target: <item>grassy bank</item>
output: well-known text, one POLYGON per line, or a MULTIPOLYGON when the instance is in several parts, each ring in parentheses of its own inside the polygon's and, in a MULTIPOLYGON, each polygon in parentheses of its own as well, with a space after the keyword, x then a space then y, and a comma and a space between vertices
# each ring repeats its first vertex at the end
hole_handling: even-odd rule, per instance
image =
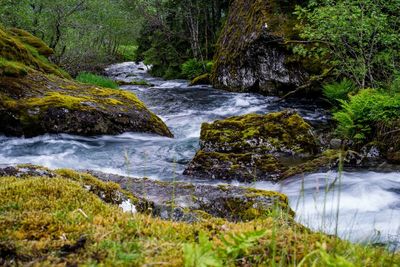
POLYGON ((89 175, 62 170, 53 178, 27 176, 23 178, 11 177, 0 178, 0 264, 66 265, 73 264, 96 266, 285 266, 395 266, 400 260, 400 254, 392 254, 382 248, 357 245, 319 233, 315 233, 294 222, 291 216, 279 211, 273 212, 252 221, 235 223, 209 216, 202 220, 191 224, 161 220, 146 213, 125 213, 116 205, 114 197, 121 191, 118 185, 111 183, 104 183, 89 175), (98 195, 112 197, 100 199, 98 195))

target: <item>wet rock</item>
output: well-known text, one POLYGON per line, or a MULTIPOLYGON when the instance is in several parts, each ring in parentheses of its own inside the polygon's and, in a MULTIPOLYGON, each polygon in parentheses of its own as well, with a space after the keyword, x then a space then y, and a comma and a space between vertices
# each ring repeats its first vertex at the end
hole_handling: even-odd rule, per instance
POLYGON ((311 166, 318 168, 318 163, 326 160, 309 162, 317 157, 320 149, 311 126, 302 119, 296 112, 288 110, 282 112, 272 113, 265 115, 252 114, 234 117, 218 121, 211 124, 206 123, 202 125, 200 144, 201 148, 188 166, 184 173, 186 175, 211 179, 237 180, 241 181, 268 180, 275 181, 287 177, 288 173, 296 174, 295 169, 298 173, 305 169, 310 170, 311 166))
POLYGON ((134 206, 134 212, 148 213, 166 220, 193 222, 205 219, 211 216, 226 219, 232 221, 247 221, 266 216, 272 211, 276 209, 282 210, 290 216, 295 215, 288 205, 288 200, 286 196, 277 192, 259 190, 248 188, 223 185, 206 185, 177 182, 165 182, 150 180, 145 178, 141 179, 93 171, 77 172, 70 170, 51 170, 39 166, 29 165, 22 166, 0 166, 0 178, 9 176, 22 178, 41 177, 56 178, 60 177, 78 182, 87 190, 93 193, 107 203, 118 205, 122 208, 129 202, 131 212, 134 206))
POLYGON ((284 42, 298 38, 295 28, 297 21, 293 14, 296 5, 301 4, 305 1, 284 1, 268 0, 264 1, 250 0, 235 0, 231 5, 228 18, 218 41, 211 80, 215 87, 231 91, 244 92, 257 92, 267 95, 282 95, 305 83, 309 79, 312 68, 293 55, 291 48, 284 42))
POLYGON ((340 139, 334 138, 330 140, 330 148, 333 149, 340 149, 342 146, 342 140, 340 139))
MULTIPOLYGON (((116 183, 139 199, 144 199, 152 205, 146 208, 155 216, 170 220, 193 222, 210 216, 223 218, 232 221, 245 221, 254 219, 261 216, 265 216, 271 211, 276 208, 282 209, 293 215, 288 205, 288 200, 286 196, 276 192, 224 185, 215 186, 211 185, 192 184, 180 182, 167 182, 155 181, 147 179, 138 179, 92 171, 88 172, 102 181, 111 181, 116 183)), ((146 212, 143 206, 141 212, 146 212)))
POLYGON ((57 66, 47 61, 43 55, 39 56, 24 47, 32 40, 41 47, 36 52, 40 54, 50 52, 42 47, 44 43, 37 42, 36 37, 29 38, 29 33, 15 30, 7 31, 0 27, 0 42, 5 45, 0 51, 0 57, 4 58, 5 62, 0 69, 0 133, 11 136, 35 136, 47 133, 63 133, 83 135, 96 135, 117 134, 125 132, 141 132, 152 133, 164 136, 172 137, 172 134, 162 120, 153 113, 132 93, 117 89, 103 88, 76 82, 66 73, 57 66))

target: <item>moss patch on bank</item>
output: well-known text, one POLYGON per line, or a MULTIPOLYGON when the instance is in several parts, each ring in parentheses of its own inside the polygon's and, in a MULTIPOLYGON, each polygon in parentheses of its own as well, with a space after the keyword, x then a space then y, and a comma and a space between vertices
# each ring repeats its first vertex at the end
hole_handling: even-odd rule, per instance
MULTIPOLYGON (((294 266, 304 259, 306 265, 316 262, 322 265, 326 264, 326 258, 320 253, 326 253, 331 261, 349 263, 345 266, 394 266, 400 259, 399 254, 392 254, 380 248, 355 245, 318 233, 314 233, 295 223, 284 213, 272 211, 268 216, 248 222, 234 223, 211 217, 192 224, 164 221, 142 213, 135 214, 125 213, 116 205, 105 202, 83 185, 96 183, 98 187, 116 189, 117 185, 95 181, 93 177, 61 169, 56 177, 40 177, 27 175, 23 177, 0 177, 0 264, 75 265, 130 266, 158 265, 183 266, 193 254, 183 247, 193 246, 198 249, 206 249, 199 240, 199 235, 206 236, 216 258, 225 266, 250 265, 265 265, 278 264, 282 266, 294 266), (235 247, 234 238, 248 239, 252 236, 258 236, 243 250, 239 249, 237 256, 224 256, 235 247)), ((263 194, 255 190, 249 194, 263 194)))

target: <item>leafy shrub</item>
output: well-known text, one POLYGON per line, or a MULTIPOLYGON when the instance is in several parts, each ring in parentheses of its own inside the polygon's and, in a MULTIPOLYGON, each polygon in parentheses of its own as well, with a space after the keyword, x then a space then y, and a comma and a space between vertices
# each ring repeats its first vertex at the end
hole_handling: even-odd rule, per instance
POLYGON ((90 84, 108 88, 116 89, 119 86, 114 81, 106 77, 98 75, 91 73, 85 72, 81 72, 76 78, 76 79, 78 82, 90 84))
POLYGON ((354 92, 356 88, 354 84, 351 80, 347 79, 343 79, 341 82, 337 82, 324 85, 323 88, 323 93, 325 97, 329 100, 329 102, 335 105, 339 104, 340 100, 348 100, 349 96, 349 93, 354 92))
POLYGON ((374 129, 377 123, 386 122, 400 118, 400 94, 391 94, 372 89, 365 89, 356 94, 358 95, 351 96, 349 101, 340 100, 342 109, 334 114, 334 118, 338 123, 337 131, 341 136, 349 139, 353 139, 359 143, 371 140, 374 138, 374 129))
POLYGON ((123 46, 119 46, 117 53, 123 60, 128 61, 135 61, 136 57, 136 53, 138 46, 132 45, 121 45, 123 46))
POLYGON ((395 93, 400 93, 400 74, 399 74, 395 75, 395 76, 393 80, 389 86, 389 88, 388 88, 390 92, 395 93))
POLYGON ((193 79, 203 74, 212 72, 211 71, 213 66, 213 62, 209 61, 199 61, 196 59, 189 59, 189 60, 182 64, 181 68, 182 70, 182 76, 185 78, 189 79, 193 79))

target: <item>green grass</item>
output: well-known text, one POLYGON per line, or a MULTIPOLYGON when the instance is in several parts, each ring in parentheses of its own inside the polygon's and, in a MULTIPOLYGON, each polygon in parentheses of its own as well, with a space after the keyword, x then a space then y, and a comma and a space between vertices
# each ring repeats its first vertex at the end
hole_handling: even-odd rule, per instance
POLYGON ((77 81, 83 83, 95 85, 102 87, 115 89, 118 88, 118 84, 112 80, 106 77, 98 75, 91 73, 85 72, 81 72, 76 78, 77 81))

